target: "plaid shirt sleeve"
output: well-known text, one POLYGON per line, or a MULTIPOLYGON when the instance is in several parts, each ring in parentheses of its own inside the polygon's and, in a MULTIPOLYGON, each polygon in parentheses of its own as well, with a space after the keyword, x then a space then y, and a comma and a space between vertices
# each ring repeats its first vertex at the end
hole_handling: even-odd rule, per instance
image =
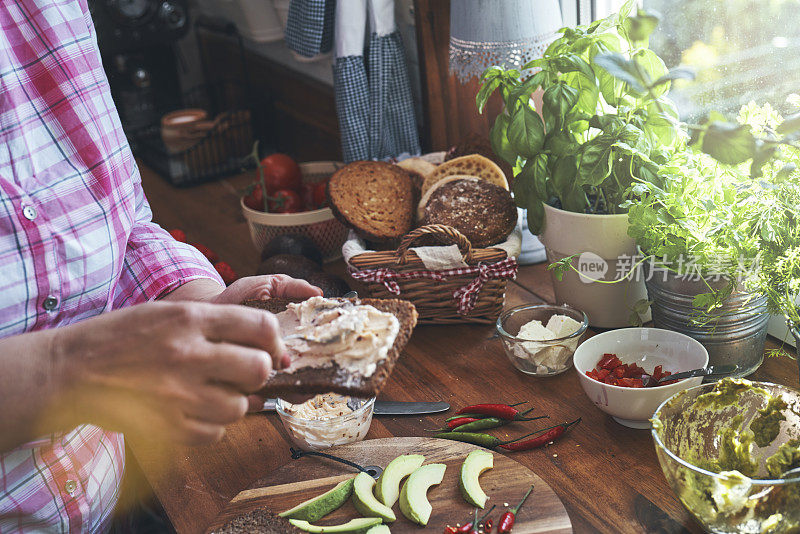
POLYGON ((224 283, 217 272, 204 256, 194 246, 176 241, 168 232, 152 221, 152 212, 141 186, 141 178, 138 168, 134 165, 133 179, 135 191, 135 221, 128 240, 123 265, 113 298, 113 308, 119 308, 158 299, 189 281, 197 279, 212 279, 224 287, 224 283))

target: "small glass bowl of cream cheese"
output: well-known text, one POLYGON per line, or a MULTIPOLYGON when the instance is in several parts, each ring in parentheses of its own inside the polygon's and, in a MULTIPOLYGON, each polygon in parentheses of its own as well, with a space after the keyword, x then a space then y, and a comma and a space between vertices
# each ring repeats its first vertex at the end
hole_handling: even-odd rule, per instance
POLYGON ((301 404, 292 404, 280 398, 276 399, 276 410, 287 433, 294 444, 305 450, 318 450, 363 440, 369 430, 373 415, 375 398, 361 399, 330 393, 318 395, 301 404))
POLYGON ((528 304, 512 308, 501 314, 496 323, 496 328, 508 358, 519 371, 533 376, 550 376, 562 373, 572 366, 572 357, 588 326, 588 318, 585 313, 566 305, 536 304, 528 304))

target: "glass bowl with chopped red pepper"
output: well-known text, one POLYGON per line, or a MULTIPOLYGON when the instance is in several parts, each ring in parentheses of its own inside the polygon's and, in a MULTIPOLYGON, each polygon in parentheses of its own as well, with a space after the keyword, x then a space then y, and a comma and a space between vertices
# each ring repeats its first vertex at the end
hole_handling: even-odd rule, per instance
POLYGON ((528 304, 509 309, 500 315, 495 325, 507 357, 520 372, 536 376, 550 376, 562 373, 572 367, 572 357, 588 327, 588 318, 584 312, 566 305, 528 304))
POLYGON ((701 384, 702 376, 675 381, 667 381, 652 387, 642 387, 641 374, 660 376, 705 367, 708 363, 708 352, 698 341, 678 332, 653 328, 627 328, 605 332, 592 337, 581 344, 574 354, 574 365, 583 389, 597 407, 610 415, 620 424, 633 428, 650 429, 650 418, 661 403, 677 392, 701 384))

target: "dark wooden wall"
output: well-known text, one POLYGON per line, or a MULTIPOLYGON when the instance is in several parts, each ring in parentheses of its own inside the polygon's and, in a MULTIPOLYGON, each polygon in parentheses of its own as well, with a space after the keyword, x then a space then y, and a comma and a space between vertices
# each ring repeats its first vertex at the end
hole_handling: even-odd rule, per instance
POLYGON ((423 151, 445 150, 457 143, 471 132, 487 136, 494 119, 503 107, 498 95, 493 96, 483 114, 478 113, 475 103, 475 96, 480 86, 477 78, 473 78, 467 83, 462 85, 455 76, 449 73, 450 0, 415 0, 415 16, 422 84, 425 123, 422 134, 423 151))

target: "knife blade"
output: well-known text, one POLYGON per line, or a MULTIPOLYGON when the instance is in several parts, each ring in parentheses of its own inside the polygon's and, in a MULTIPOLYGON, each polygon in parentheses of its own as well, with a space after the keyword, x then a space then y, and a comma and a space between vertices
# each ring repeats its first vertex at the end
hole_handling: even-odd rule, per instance
MULTIPOLYGON (((374 415, 409 415, 439 413, 446 411, 451 407, 447 402, 415 402, 393 401, 381 401, 379 400, 375 402, 374 415)), ((269 399, 265 402, 261 411, 275 411, 275 399, 269 399)))

